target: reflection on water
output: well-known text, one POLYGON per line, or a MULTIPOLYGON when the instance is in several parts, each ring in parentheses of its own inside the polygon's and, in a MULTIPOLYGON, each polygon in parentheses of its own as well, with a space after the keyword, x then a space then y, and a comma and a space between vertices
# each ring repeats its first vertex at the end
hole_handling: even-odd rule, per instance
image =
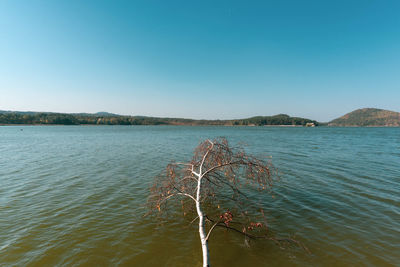
POLYGON ((210 239, 211 262, 216 266, 283 266, 304 265, 323 266, 356 265, 385 266, 396 265, 400 260, 400 128, 305 128, 235 127, 103 126, 96 127, 72 126, 24 126, 20 127, 0 127, 0 265, 35 266, 69 265, 84 266, 108 265, 131 266, 201 266, 201 250, 195 225, 189 226, 190 219, 173 216, 168 224, 162 225, 148 217, 143 217, 146 211, 145 202, 153 177, 172 160, 184 160, 190 158, 192 150, 202 139, 225 136, 232 142, 246 142, 251 153, 270 156, 283 175, 281 183, 276 187, 276 199, 268 199, 268 216, 275 231, 286 234, 295 234, 311 250, 311 255, 296 249, 283 250, 269 242, 253 242, 248 249, 240 236, 220 230, 210 239))

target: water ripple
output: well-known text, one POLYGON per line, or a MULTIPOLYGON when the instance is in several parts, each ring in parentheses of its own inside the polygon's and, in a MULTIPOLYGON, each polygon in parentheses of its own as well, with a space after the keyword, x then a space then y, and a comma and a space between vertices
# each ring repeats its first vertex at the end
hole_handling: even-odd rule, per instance
POLYGON ((253 243, 251 249, 245 248, 241 237, 218 230, 210 241, 211 261, 217 266, 262 266, 267 262, 272 266, 391 266, 399 262, 400 238, 400 129, 362 128, 322 128, 220 127, 24 127, 24 131, 19 131, 20 127, 0 127, 0 263, 5 265, 29 266, 92 266, 96 265, 129 266, 201 266, 200 248, 195 226, 188 226, 189 218, 182 218, 178 211, 163 227, 158 220, 143 216, 146 211, 145 202, 153 177, 173 159, 186 161, 200 140, 224 135, 232 142, 246 142, 250 152, 263 156, 270 156, 282 174, 282 180, 275 188, 276 199, 264 198, 270 226, 279 233, 298 233, 298 237, 312 252, 311 256, 296 250, 283 251, 268 242, 253 243))

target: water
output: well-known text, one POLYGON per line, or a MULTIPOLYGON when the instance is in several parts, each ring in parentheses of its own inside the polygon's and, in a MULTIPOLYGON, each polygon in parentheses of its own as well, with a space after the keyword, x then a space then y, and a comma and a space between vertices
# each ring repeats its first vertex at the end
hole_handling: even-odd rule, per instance
POLYGON ((250 127, 89 126, 23 126, 19 127, 0 127, 0 266, 201 266, 201 250, 196 225, 189 225, 190 219, 183 218, 178 211, 167 224, 161 225, 153 217, 142 217, 147 212, 145 203, 153 177, 172 161, 189 159, 195 146, 203 139, 225 136, 233 143, 245 142, 250 153, 272 156, 272 161, 282 174, 282 180, 276 187, 276 197, 269 200, 268 217, 274 230, 284 236, 297 233, 297 239, 307 246, 311 254, 296 248, 281 249, 268 241, 252 242, 250 248, 246 247, 241 236, 221 230, 215 232, 210 241, 211 263, 216 266, 395 266, 400 264, 400 128, 296 128, 250 127))

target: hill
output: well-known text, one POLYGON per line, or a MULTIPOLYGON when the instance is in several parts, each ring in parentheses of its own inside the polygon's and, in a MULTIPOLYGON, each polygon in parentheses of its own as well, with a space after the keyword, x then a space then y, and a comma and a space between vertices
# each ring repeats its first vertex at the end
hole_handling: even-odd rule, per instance
POLYGON ((381 109, 369 108, 362 108, 364 109, 359 109, 346 114, 343 116, 335 119, 328 123, 328 126, 393 126, 400 126, 400 113, 398 112, 390 111, 381 109))
POLYGON ((305 126, 308 122, 318 126, 318 122, 313 120, 297 117, 291 117, 285 114, 281 114, 273 116, 261 116, 243 119, 229 120, 199 120, 179 118, 167 118, 136 116, 126 116, 102 112, 93 114, 83 113, 76 113, 72 114, 62 113, 40 112, 24 112, 0 111, 0 124, 5 125, 19 124, 46 125, 133 125, 210 125, 233 126, 259 126, 270 125, 305 126))

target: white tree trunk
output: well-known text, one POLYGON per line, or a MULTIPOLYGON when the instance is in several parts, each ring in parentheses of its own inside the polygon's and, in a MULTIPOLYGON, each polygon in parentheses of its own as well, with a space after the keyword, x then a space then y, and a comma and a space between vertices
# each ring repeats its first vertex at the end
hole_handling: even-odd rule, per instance
POLYGON ((204 228, 204 215, 201 209, 200 204, 200 198, 201 182, 202 178, 200 172, 200 178, 199 176, 198 182, 196 198, 196 207, 199 219, 199 233, 201 241, 203 258, 203 267, 208 267, 209 265, 209 261, 208 244, 204 228))
POLYGON ((207 237, 205 233, 204 224, 204 215, 201 209, 200 203, 200 199, 201 183, 203 176, 206 172, 203 174, 202 170, 205 160, 212 149, 214 145, 211 141, 209 141, 211 145, 211 146, 205 154, 202 159, 202 161, 199 167, 199 173, 194 172, 193 169, 193 165, 192 168, 192 173, 196 175, 198 178, 197 190, 196 195, 196 209, 198 214, 199 220, 199 233, 202 247, 203 261, 203 267, 209 267, 209 259, 208 244, 207 237))

